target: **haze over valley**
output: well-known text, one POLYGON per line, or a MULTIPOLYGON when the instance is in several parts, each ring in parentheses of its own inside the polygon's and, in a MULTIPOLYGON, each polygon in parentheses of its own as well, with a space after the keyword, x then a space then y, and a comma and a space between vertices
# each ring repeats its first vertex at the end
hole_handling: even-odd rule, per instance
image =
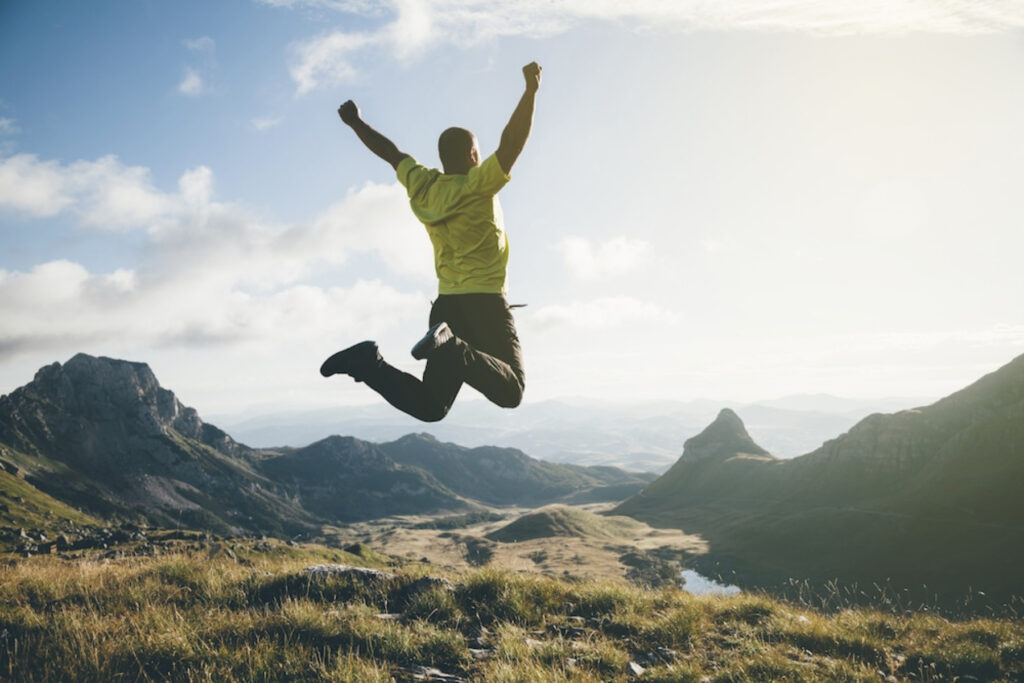
POLYGON ((543 460, 589 465, 609 465, 640 471, 663 472, 678 458, 681 443, 710 423, 723 406, 742 412, 748 428, 776 457, 789 458, 809 452, 826 440, 844 432, 870 413, 894 412, 932 402, 925 398, 848 399, 826 395, 796 395, 753 403, 711 400, 627 402, 573 398, 523 403, 513 414, 481 401, 468 400, 457 403, 443 422, 426 425, 399 413, 385 403, 304 411, 265 412, 249 416, 228 415, 210 418, 241 441, 256 447, 271 447, 283 444, 305 445, 332 433, 344 433, 375 442, 393 440, 411 432, 426 431, 441 440, 468 446, 496 445, 517 448, 543 460))

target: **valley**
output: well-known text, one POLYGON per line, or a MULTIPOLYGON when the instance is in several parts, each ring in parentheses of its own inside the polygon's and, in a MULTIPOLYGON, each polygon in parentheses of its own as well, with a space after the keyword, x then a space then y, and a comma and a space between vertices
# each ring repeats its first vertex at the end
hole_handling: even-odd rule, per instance
POLYGON ((606 503, 578 506, 555 505, 538 508, 505 508, 492 510, 493 519, 452 527, 449 517, 416 516, 368 521, 325 530, 325 541, 340 547, 361 542, 375 551, 410 561, 420 561, 450 569, 462 570, 489 565, 517 571, 655 586, 680 584, 679 575, 687 558, 707 553, 707 545, 700 537, 675 529, 659 529, 626 517, 604 515, 613 505, 606 503))

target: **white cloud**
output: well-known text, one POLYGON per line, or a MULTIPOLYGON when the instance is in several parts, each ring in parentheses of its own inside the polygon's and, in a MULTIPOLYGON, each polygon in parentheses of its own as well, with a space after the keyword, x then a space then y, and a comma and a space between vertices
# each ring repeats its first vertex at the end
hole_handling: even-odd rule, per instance
POLYGON ((396 0, 397 14, 395 21, 388 26, 388 41, 394 46, 396 55, 401 59, 407 59, 424 50, 436 36, 435 20, 430 4, 421 0, 396 0))
MULTIPOLYGON (((960 0, 956 2, 930 3, 917 0, 838 0, 831 2, 808 0, 766 3, 762 0, 737 0, 713 3, 702 0, 560 0, 518 0, 496 3, 486 0, 394 0, 391 20, 373 31, 356 33, 334 31, 296 44, 291 74, 301 95, 319 87, 353 80, 358 75, 355 61, 360 50, 385 48, 395 57, 403 60, 440 44, 467 46, 505 36, 545 36, 564 32, 587 21, 625 22, 641 30, 682 31, 792 31, 837 35, 920 32, 954 34, 986 33, 1024 28, 1024 5, 1014 0, 960 0)), ((380 15, 380 4, 361 2, 333 2, 329 0, 261 0, 266 4, 282 7, 313 7, 366 16, 380 15)))
POLYGON ((183 173, 178 182, 179 193, 183 201, 190 206, 202 206, 210 203, 213 195, 213 177, 211 169, 205 166, 200 166, 183 173))
POLYGON ((12 118, 0 117, 0 134, 7 135, 13 135, 19 133, 20 129, 12 118))
POLYGON ((189 65, 185 67, 182 77, 177 87, 178 93, 190 97, 197 97, 210 92, 210 76, 213 72, 216 64, 215 51, 216 44, 213 38, 209 36, 202 36, 198 38, 182 40, 182 44, 188 51, 197 55, 202 66, 189 65))
POLYGON ((40 162, 35 155, 20 154, 14 156, 0 159, 0 209, 7 209, 39 217, 46 217, 58 214, 73 202, 73 198, 66 189, 65 174, 59 163, 54 161, 40 162))
POLYGON ((604 329, 617 329, 628 323, 645 322, 664 327, 675 327, 679 322, 678 315, 653 303, 641 301, 631 297, 619 296, 572 303, 568 305, 552 305, 543 307, 529 316, 527 324, 541 330, 563 327, 579 328, 591 330, 604 329))
POLYGON ((82 265, 63 260, 38 265, 29 272, 0 273, 0 314, 6 322, 0 334, 0 357, 47 349, 67 349, 71 353, 83 344, 95 343, 109 349, 137 347, 198 347, 221 344, 280 347, 310 337, 339 340, 356 328, 383 332, 423 312, 423 294, 402 292, 376 281, 359 281, 349 287, 326 288, 298 285, 260 294, 246 293, 231 284, 183 273, 173 273, 165 279, 145 282, 136 271, 118 270, 112 273, 90 274, 82 265))
POLYGON ((405 190, 398 184, 382 185, 371 183, 350 191, 344 199, 302 223, 289 226, 268 225, 239 206, 215 201, 213 171, 203 165, 182 173, 175 192, 164 192, 153 186, 149 168, 124 165, 114 156, 63 165, 55 161, 42 161, 30 154, 0 159, 0 206, 41 218, 67 212, 84 227, 99 229, 144 229, 165 254, 181 251, 185 260, 199 264, 218 258, 228 258, 259 265, 248 279, 275 282, 288 281, 312 262, 343 264, 351 253, 375 254, 392 271, 428 282, 433 278, 432 253, 426 233, 408 210, 405 190))
POLYGON ((7 205, 43 216, 66 212, 87 228, 146 227, 147 231, 140 258, 133 268, 93 274, 80 264, 64 260, 45 262, 26 272, 0 272, 0 355, 45 348, 76 350, 88 341, 122 348, 131 345, 278 344, 314 333, 341 340, 357 329, 386 330, 422 314, 429 296, 417 289, 430 287, 432 253, 425 232, 408 211, 402 186, 369 183, 309 220, 288 226, 269 223, 240 206, 216 200, 212 171, 204 165, 182 173, 175 191, 165 193, 153 187, 148 169, 125 166, 112 156, 64 165, 26 155, 0 163, 0 197, 7 205), (377 258, 384 269, 413 279, 415 291, 403 292, 375 281, 360 281, 346 287, 307 284, 312 276, 339 272, 355 256, 377 258))
POLYGON ((566 267, 571 274, 580 279, 590 280, 622 275, 635 269, 641 265, 649 252, 650 246, 647 242, 620 236, 596 245, 583 238, 577 237, 567 237, 558 244, 557 248, 562 252, 566 267))
POLYGON ((376 253, 392 271, 428 282, 436 277, 433 267, 433 252, 426 232, 408 210, 406 191, 399 184, 381 185, 370 182, 357 191, 351 191, 345 199, 331 206, 314 220, 309 231, 304 237, 331 253, 344 254, 351 251, 376 253))
POLYGON ((187 39, 183 41, 183 44, 188 50, 196 52, 213 52, 215 48, 215 43, 214 39, 208 36, 202 36, 195 39, 187 39))
POLYGON ((646 27, 692 30, 744 30, 799 31, 834 34, 889 33, 898 32, 961 33, 991 32, 1024 26, 1024 7, 1011 0, 966 0, 950 3, 929 3, 912 0, 837 0, 825 3, 814 0, 791 0, 787 2, 766 3, 761 0, 733 0, 729 2, 707 3, 700 0, 681 0, 674 2, 659 0, 635 0, 626 4, 609 0, 571 0, 557 5, 567 15, 576 18, 635 21, 646 27))
POLYGON ((202 94, 205 90, 205 86, 202 78, 196 70, 190 67, 187 67, 177 88, 179 93, 188 96, 197 96, 202 94))
POLYGON ((83 225, 105 229, 127 229, 151 224, 172 209, 173 199, 153 188, 148 168, 125 166, 114 156, 106 156, 94 162, 78 161, 68 167, 64 177, 68 188, 77 194, 79 215, 83 225))
POLYGON ((255 130, 261 132, 280 125, 283 119, 278 117, 258 117, 252 119, 250 123, 255 130))
POLYGON ((335 85, 353 80, 357 72, 355 68, 350 62, 350 55, 365 47, 383 43, 383 36, 358 33, 335 32, 297 44, 294 48, 296 59, 289 72, 297 85, 297 94, 302 95, 324 85, 335 85))
POLYGON ((107 156, 94 161, 79 161, 66 165, 53 161, 41 161, 34 155, 23 154, 0 159, 0 207, 37 217, 54 216, 66 210, 73 210, 83 225, 105 229, 123 229, 147 225, 159 219, 173 208, 174 199, 154 188, 151 183, 149 170, 143 167, 124 166, 115 156, 107 156))

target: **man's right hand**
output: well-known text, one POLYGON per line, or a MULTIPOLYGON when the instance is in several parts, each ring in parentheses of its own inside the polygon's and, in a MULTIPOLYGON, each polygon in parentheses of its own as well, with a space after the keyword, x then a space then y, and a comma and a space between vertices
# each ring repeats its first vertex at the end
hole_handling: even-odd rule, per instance
POLYGON ((351 126, 360 119, 360 112, 358 107, 352 100, 348 100, 341 105, 338 110, 339 116, 344 123, 351 126))
POLYGON ((522 70, 526 81, 526 88, 530 91, 537 91, 540 85, 542 68, 536 62, 532 62, 522 68, 522 70))

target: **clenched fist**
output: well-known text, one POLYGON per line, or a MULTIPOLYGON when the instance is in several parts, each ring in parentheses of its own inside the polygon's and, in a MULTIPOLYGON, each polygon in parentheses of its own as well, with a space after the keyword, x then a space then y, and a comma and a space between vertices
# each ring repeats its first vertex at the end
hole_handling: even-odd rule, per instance
POLYGON ((540 85, 542 68, 536 62, 532 62, 522 68, 522 70, 526 81, 526 88, 529 90, 534 91, 538 90, 540 85))
POLYGON ((338 110, 339 116, 344 123, 351 126, 354 123, 360 119, 360 112, 358 107, 352 100, 348 100, 341 105, 338 110))

